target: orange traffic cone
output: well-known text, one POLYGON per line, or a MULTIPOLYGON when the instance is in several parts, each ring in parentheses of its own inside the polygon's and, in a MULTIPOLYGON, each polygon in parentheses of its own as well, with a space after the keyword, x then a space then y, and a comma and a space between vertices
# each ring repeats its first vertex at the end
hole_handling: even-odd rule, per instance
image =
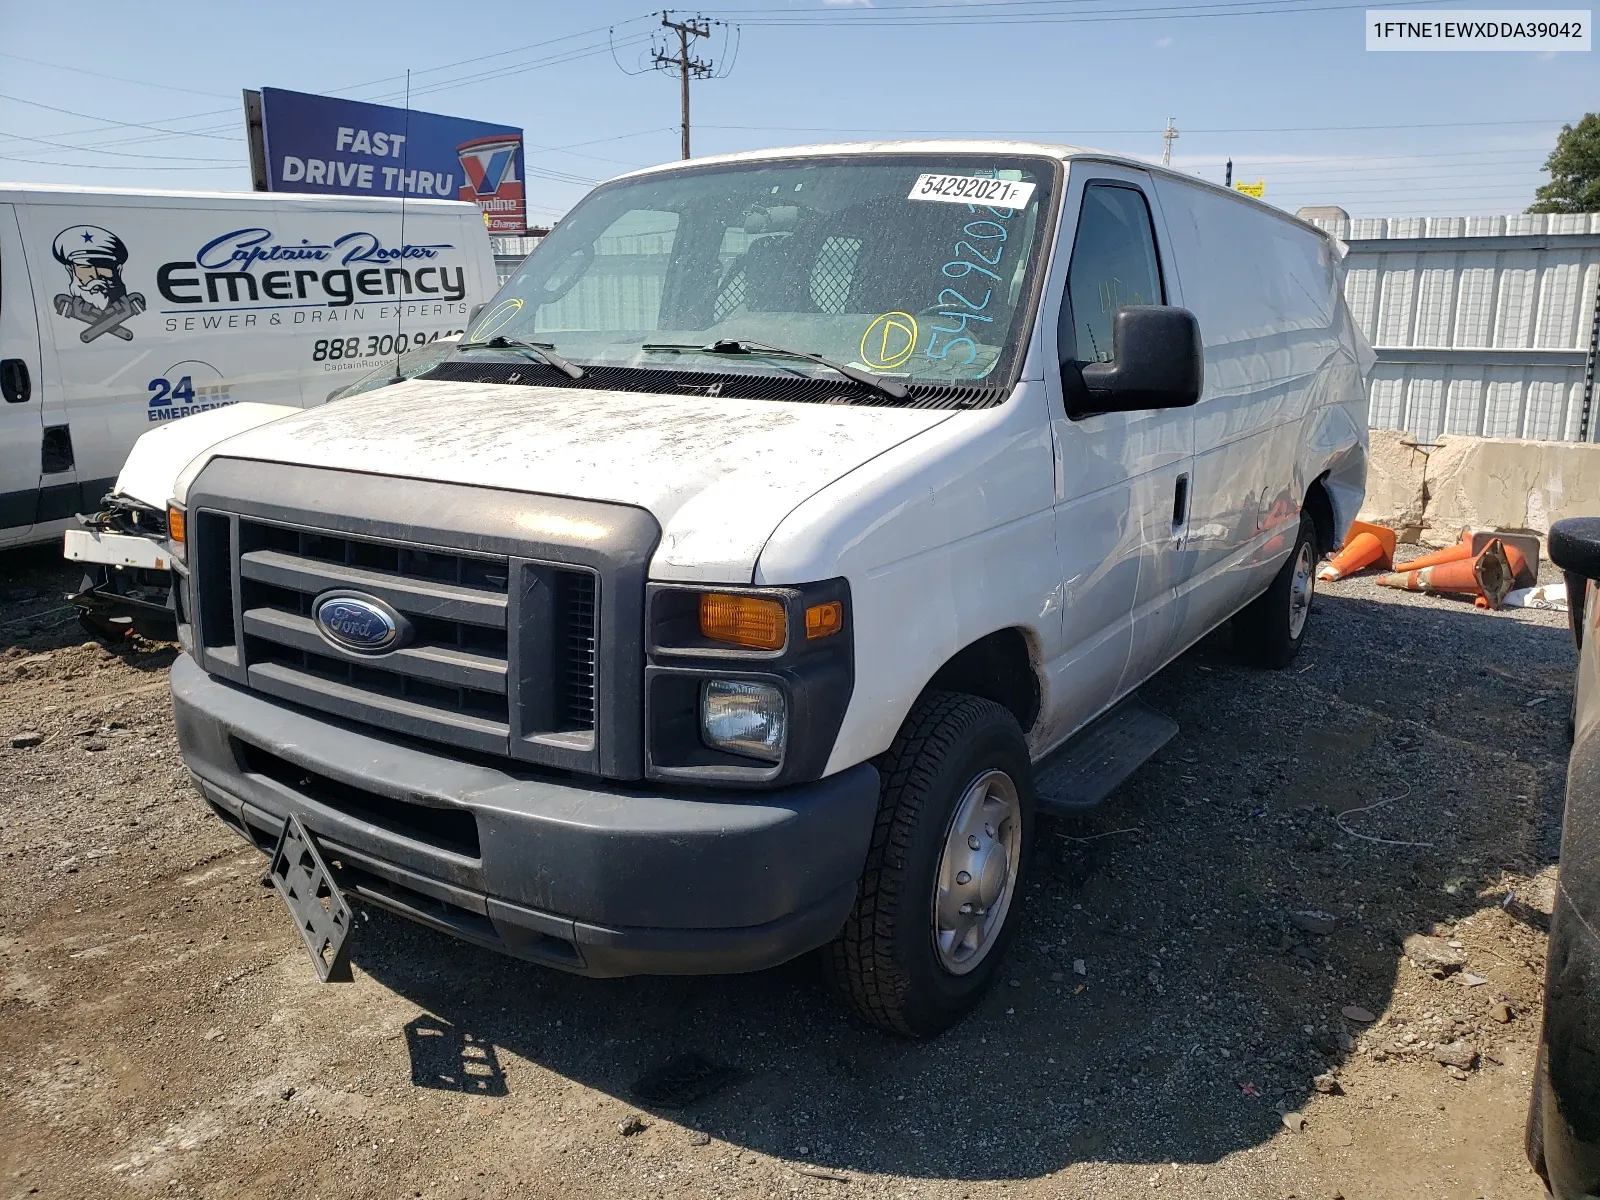
POLYGON ((1471 547, 1471 530, 1463 528, 1459 542, 1451 547, 1419 557, 1401 565, 1403 571, 1410 572, 1444 564, 1473 558, 1471 547))
POLYGON ((1375 565, 1383 569, 1391 568, 1396 542, 1395 531, 1375 525, 1357 521, 1352 523, 1344 548, 1318 571, 1318 579, 1327 582, 1342 579, 1366 567, 1375 565))
POLYGON ((1506 558, 1512 574, 1512 587, 1524 585, 1527 579, 1534 578, 1526 558, 1522 551, 1517 547, 1508 542, 1500 542, 1501 546, 1506 558))
POLYGON ((1445 563, 1437 566, 1382 575, 1376 580, 1379 585, 1403 590, 1471 594, 1483 600, 1487 607, 1500 608, 1513 583, 1514 571, 1503 544, 1494 539, 1476 558, 1445 563))

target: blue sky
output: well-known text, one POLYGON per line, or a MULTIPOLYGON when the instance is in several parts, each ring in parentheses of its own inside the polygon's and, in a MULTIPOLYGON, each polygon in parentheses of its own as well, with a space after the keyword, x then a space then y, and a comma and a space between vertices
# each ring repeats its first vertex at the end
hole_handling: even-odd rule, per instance
MULTIPOLYGON (((1236 179, 1267 181, 1266 199, 1291 210, 1306 203, 1340 204, 1357 217, 1518 212, 1529 202, 1559 125, 1600 107, 1600 62, 1593 53, 1367 53, 1361 7, 1338 0, 952 0, 908 7, 908 1, 726 0, 699 12, 728 21, 701 51, 729 68, 726 77, 693 85, 694 151, 703 153, 900 134, 1013 134, 1101 147, 1159 160, 1167 117, 1177 120, 1173 166, 1221 181, 1224 158, 1233 157, 1236 179)), ((397 103, 409 67, 416 108, 524 127, 528 145, 530 207, 536 220, 564 212, 593 180, 678 156, 676 79, 640 68, 659 18, 624 0, 524 5, 513 22, 473 24, 469 7, 405 0, 277 0, 271 5, 163 2, 42 4, 0 0, 0 180, 180 188, 248 189, 239 90, 272 86, 397 103)))

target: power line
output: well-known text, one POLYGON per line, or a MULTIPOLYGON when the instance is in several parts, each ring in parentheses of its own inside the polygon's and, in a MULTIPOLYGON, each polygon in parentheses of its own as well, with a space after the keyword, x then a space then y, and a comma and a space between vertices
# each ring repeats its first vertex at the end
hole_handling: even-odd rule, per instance
MULTIPOLYGON (((674 22, 671 11, 662 11, 659 24, 668 32, 663 41, 652 42, 649 61, 644 69, 674 72, 680 79, 681 137, 681 158, 688 159, 691 155, 690 118, 690 81, 725 77, 731 72, 733 61, 729 57, 720 68, 711 60, 698 58, 691 54, 691 43, 711 38, 714 27, 721 26, 725 32, 723 51, 728 51, 727 31, 731 28, 726 22, 712 21, 700 16, 674 22), (670 49, 676 34, 676 52, 670 49)), ((642 74, 644 70, 630 71, 615 57, 616 43, 611 46, 613 61, 626 74, 642 74)))
MULTIPOLYGON (((209 159, 190 156, 152 155, 110 150, 99 150, 91 152, 119 157, 234 165, 234 159, 209 159)), ((0 132, 0 137, 4 137, 56 148, 71 152, 85 152, 87 148, 26 135, 0 132)))
POLYGON ((822 27, 830 26, 901 27, 959 25, 1010 25, 1108 23, 1269 15, 1287 15, 1362 10, 1369 6, 1362 4, 1276 4, 1271 0, 1219 0, 1215 3, 1188 6, 1166 5, 1106 13, 1067 10, 1051 12, 1017 13, 1004 11, 1003 4, 964 5, 966 13, 928 16, 900 16, 893 10, 868 9, 851 16, 839 15, 837 9, 804 10, 791 13, 741 16, 741 21, 753 26, 822 27), (816 16, 805 16, 806 11, 815 12, 816 16))
MULTIPOLYGON (((84 144, 84 149, 97 149, 109 146, 141 144, 187 136, 212 136, 233 128, 233 121, 192 130, 181 130, 115 120, 53 107, 14 97, 0 97, 97 122, 103 128, 67 131, 49 136, 72 137, 97 134, 112 128, 134 128, 154 130, 157 136, 114 139, 110 141, 84 144)), ((413 94, 427 94, 505 77, 546 66, 554 66, 607 52, 610 41, 561 52, 530 63, 508 65, 483 73, 475 73, 439 81, 415 89, 413 94)), ((486 61, 607 31, 615 26, 594 28, 508 50, 457 60, 418 72, 426 74, 476 62, 486 61)), ((167 118, 167 122, 178 122, 231 113, 234 109, 226 108, 167 118)), ((345 91, 357 90, 400 77, 395 76, 329 90, 330 94, 345 91)), ((620 26, 647 19, 652 13, 624 19, 620 26)), ((627 45, 648 40, 648 33, 627 38, 627 45)), ((398 99, 401 93, 395 92, 377 99, 398 99)), ((237 142, 237 136, 218 138, 237 142)), ((125 82, 140 82, 107 76, 125 82)))
MULTIPOLYGON (((6 94, 0 92, 0 99, 84 119, 100 121, 109 126, 140 129, 179 136, 203 136, 214 137, 218 140, 239 141, 243 139, 237 136, 228 137, 191 131, 172 130, 153 125, 135 122, 114 121, 6 94)), ((188 119, 180 117, 176 120, 188 119)))
MULTIPOLYGON (((503 67, 486 73, 476 73, 434 83, 417 90, 422 94, 431 94, 504 78, 549 66, 558 66, 607 53, 611 50, 612 44, 609 40, 605 45, 597 44, 568 51, 529 63, 503 67)), ((650 37, 646 34, 638 34, 623 40, 622 45, 635 45, 647 42, 650 37)), ((377 99, 394 98, 389 96, 377 99)))
MULTIPOLYGON (((1256 160, 1266 166, 1273 166, 1297 164, 1342 164, 1347 162, 1353 165, 1368 162, 1408 161, 1418 159, 1481 158, 1503 155, 1547 154, 1545 150, 1502 149, 1443 152, 1422 152, 1394 155, 1364 155, 1356 156, 1333 154, 1316 157, 1285 159, 1266 157, 1256 160)), ((1180 170, 1185 166, 1221 165, 1220 157, 1215 160, 1196 158, 1185 164, 1180 164, 1180 170)))
MULTIPOLYGON (((1014 9, 1064 8, 1069 11, 1083 5, 1098 4, 1112 5, 1117 11, 1147 11, 1151 9, 1126 9, 1123 0, 984 0, 980 4, 970 0, 938 0, 938 2, 895 4, 871 9, 867 15, 883 18, 894 18, 899 14, 941 10, 955 10, 971 14, 976 6, 988 12, 1004 12, 1014 9)), ((825 1, 822 7, 783 10, 779 15, 785 18, 836 18, 840 16, 839 6, 825 1)), ((711 10, 719 14, 739 17, 743 19, 774 15, 774 8, 730 8, 711 10)), ((1182 4, 1173 0, 1158 7, 1177 9, 1202 9, 1214 7, 1214 3, 1182 4)), ((1304 0, 1270 0, 1291 7, 1297 4, 1305 8, 1304 0)), ((1264 3, 1269 0, 1255 0, 1264 3)))
MULTIPOLYGON (((63 169, 104 171, 104 165, 92 163, 67 163, 29 158, 6 154, 0 154, 0 160, 50 166, 63 169)), ((138 169, 147 171, 214 171, 241 168, 245 165, 235 163, 233 167, 212 165, 200 166, 146 165, 138 169)))
MULTIPOLYGON (((608 33, 618 25, 626 25, 649 19, 656 14, 650 13, 624 19, 611 26, 594 28, 484 55, 474 56, 418 70, 415 75, 425 75, 472 63, 484 62, 567 41, 602 33, 608 33)), ((402 76, 390 76, 330 90, 329 94, 354 91, 399 79, 402 76)))
MULTIPOLYGON (((1101 135, 1143 135, 1161 132, 1153 127, 1113 129, 992 129, 973 131, 942 129, 898 129, 886 126, 868 127, 735 125, 705 125, 701 128, 715 129, 782 132, 890 133, 938 136, 949 138, 994 136, 1101 135)), ((1479 128, 1496 126, 1559 125, 1562 119, 1479 122, 1450 122, 1407 124, 1318 126, 1314 127, 1189 127, 1185 132, 1191 134, 1350 132, 1479 128)))
POLYGON ((66 72, 154 89, 221 99, 220 94, 147 81, 50 62, 43 60, 4 52, 0 52, 0 57, 12 60, 59 71, 66 72))

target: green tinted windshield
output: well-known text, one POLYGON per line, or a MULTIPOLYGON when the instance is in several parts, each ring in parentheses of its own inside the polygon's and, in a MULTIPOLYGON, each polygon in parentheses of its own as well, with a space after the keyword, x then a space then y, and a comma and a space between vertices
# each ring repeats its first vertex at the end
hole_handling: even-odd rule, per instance
POLYGON ((753 341, 816 354, 885 375, 938 383, 1004 383, 1015 362, 1034 291, 1056 169, 1049 160, 1011 156, 915 155, 764 161, 688 169, 603 185, 565 217, 477 320, 468 337, 479 342, 496 336, 549 343, 577 364, 827 374, 824 366, 756 354, 732 364, 693 349, 719 341, 753 341))

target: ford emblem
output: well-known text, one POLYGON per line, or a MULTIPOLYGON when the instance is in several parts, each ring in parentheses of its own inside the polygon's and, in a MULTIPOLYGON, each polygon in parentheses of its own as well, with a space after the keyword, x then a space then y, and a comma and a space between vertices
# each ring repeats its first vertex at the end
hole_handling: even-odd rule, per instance
POLYGON ((383 653, 399 648, 409 633, 409 624, 399 613, 375 598, 350 593, 329 593, 318 598, 313 609, 313 620, 322 636, 335 645, 347 650, 367 654, 383 653))

